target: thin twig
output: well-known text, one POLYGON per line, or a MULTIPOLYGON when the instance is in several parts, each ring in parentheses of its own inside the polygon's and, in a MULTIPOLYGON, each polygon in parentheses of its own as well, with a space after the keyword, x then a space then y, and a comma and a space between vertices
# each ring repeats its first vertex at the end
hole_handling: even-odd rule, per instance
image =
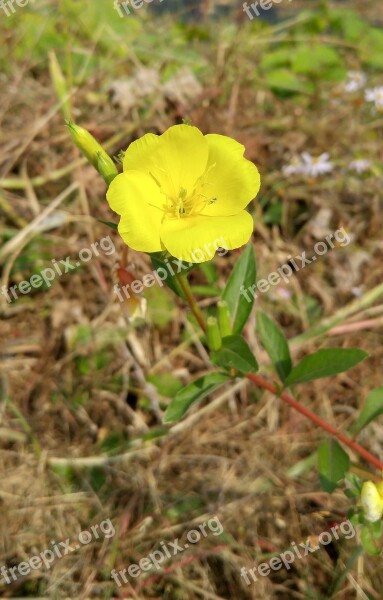
POLYGON ((258 375, 247 373, 246 377, 262 388, 267 390, 279 397, 285 402, 332 436, 336 438, 362 457, 379 470, 383 472, 383 463, 359 444, 341 432, 335 427, 314 413, 285 392, 279 393, 276 387, 258 375))

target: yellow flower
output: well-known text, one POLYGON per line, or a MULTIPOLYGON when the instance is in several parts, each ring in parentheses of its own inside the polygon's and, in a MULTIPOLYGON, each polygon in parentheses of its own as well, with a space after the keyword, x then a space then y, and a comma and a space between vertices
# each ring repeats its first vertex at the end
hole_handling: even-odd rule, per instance
POLYGON ((369 521, 373 522, 377 521, 382 518, 383 512, 383 482, 376 484, 370 481, 366 481, 368 482, 363 483, 361 494, 361 503, 364 510, 365 518, 369 521))
POLYGON ((244 209, 257 194, 260 186, 260 176, 255 165, 243 157, 244 146, 229 137, 215 134, 204 135, 195 127, 187 125, 174 125, 161 135, 147 134, 129 146, 124 157, 124 172, 116 177, 110 185, 107 196, 110 207, 121 216, 118 230, 125 243, 135 250, 150 252, 165 250, 178 259, 195 263, 211 260, 219 246, 232 250, 243 245, 250 239, 253 229, 253 218, 244 209))

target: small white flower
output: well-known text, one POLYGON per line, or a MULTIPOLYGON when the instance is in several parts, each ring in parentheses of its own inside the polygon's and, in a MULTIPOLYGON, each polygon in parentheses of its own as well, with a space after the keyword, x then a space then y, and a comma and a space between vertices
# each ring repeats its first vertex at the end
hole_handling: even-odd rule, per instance
POLYGON ((356 171, 359 174, 363 173, 367 171, 371 168, 372 164, 372 162, 366 159, 356 159, 349 163, 348 169, 356 171))
POLYGON ((316 158, 312 156, 309 153, 305 152, 300 155, 299 159, 293 160, 291 164, 283 167, 282 170, 285 175, 302 174, 311 177, 316 177, 321 174, 327 173, 332 171, 334 167, 333 163, 329 161, 330 156, 328 153, 324 153, 316 158))
POLYGON ((322 174, 333 171, 333 163, 329 162, 330 155, 327 153, 322 153, 319 157, 315 158, 310 155, 311 154, 304 152, 306 153, 302 153, 302 157, 305 164, 305 169, 304 171, 307 175, 315 177, 322 174))
POLYGON ((295 157, 289 165, 284 165, 282 168, 283 173, 288 176, 297 174, 302 173, 302 169, 303 165, 302 166, 302 161, 296 157, 295 157))
POLYGON ((366 76, 363 72, 355 71, 349 71, 347 74, 347 80, 343 87, 344 91, 350 93, 357 91, 363 87, 366 82, 366 76))
POLYGON ((373 88, 365 90, 365 100, 368 102, 374 102, 377 109, 383 109, 383 86, 373 88))

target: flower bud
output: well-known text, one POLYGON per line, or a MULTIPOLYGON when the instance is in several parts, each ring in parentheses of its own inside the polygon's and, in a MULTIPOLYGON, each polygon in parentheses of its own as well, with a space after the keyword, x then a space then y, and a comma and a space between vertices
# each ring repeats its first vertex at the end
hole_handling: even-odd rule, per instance
POLYGON ((109 185, 117 175, 118 173, 116 166, 111 158, 105 153, 98 153, 97 162, 97 169, 100 174, 103 178, 105 182, 109 185))
POLYGON ((118 173, 117 169, 112 160, 106 152, 93 136, 85 129, 68 120, 67 125, 73 140, 76 145, 81 151, 90 163, 98 170, 108 184, 118 173))
POLYGON ((229 311, 228 306, 226 301, 220 300, 217 305, 218 309, 218 323, 220 331, 222 337, 224 337, 232 335, 232 329, 229 311))
POLYGON ((380 493, 379 489, 382 489, 382 485, 378 484, 379 488, 371 481, 366 481, 368 482, 363 483, 361 494, 361 503, 364 511, 364 515, 367 520, 371 522, 377 521, 382 518, 383 512, 383 497, 380 493))
POLYGON ((217 321, 218 320, 214 317, 209 316, 207 320, 207 338, 209 347, 211 351, 217 351, 221 348, 222 344, 221 336, 217 321))

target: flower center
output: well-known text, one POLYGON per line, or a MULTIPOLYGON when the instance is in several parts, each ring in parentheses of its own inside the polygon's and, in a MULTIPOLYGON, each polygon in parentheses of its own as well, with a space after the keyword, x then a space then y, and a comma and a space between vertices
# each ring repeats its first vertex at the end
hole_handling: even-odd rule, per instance
POLYGON ((174 185, 163 185, 151 172, 150 174, 160 189, 160 191, 166 198, 162 208, 164 215, 163 219, 176 219, 199 215, 205 207, 210 204, 217 201, 216 197, 209 198, 204 192, 207 182, 207 174, 211 167, 198 179, 190 192, 185 187, 180 187, 178 194, 174 192, 174 185))

